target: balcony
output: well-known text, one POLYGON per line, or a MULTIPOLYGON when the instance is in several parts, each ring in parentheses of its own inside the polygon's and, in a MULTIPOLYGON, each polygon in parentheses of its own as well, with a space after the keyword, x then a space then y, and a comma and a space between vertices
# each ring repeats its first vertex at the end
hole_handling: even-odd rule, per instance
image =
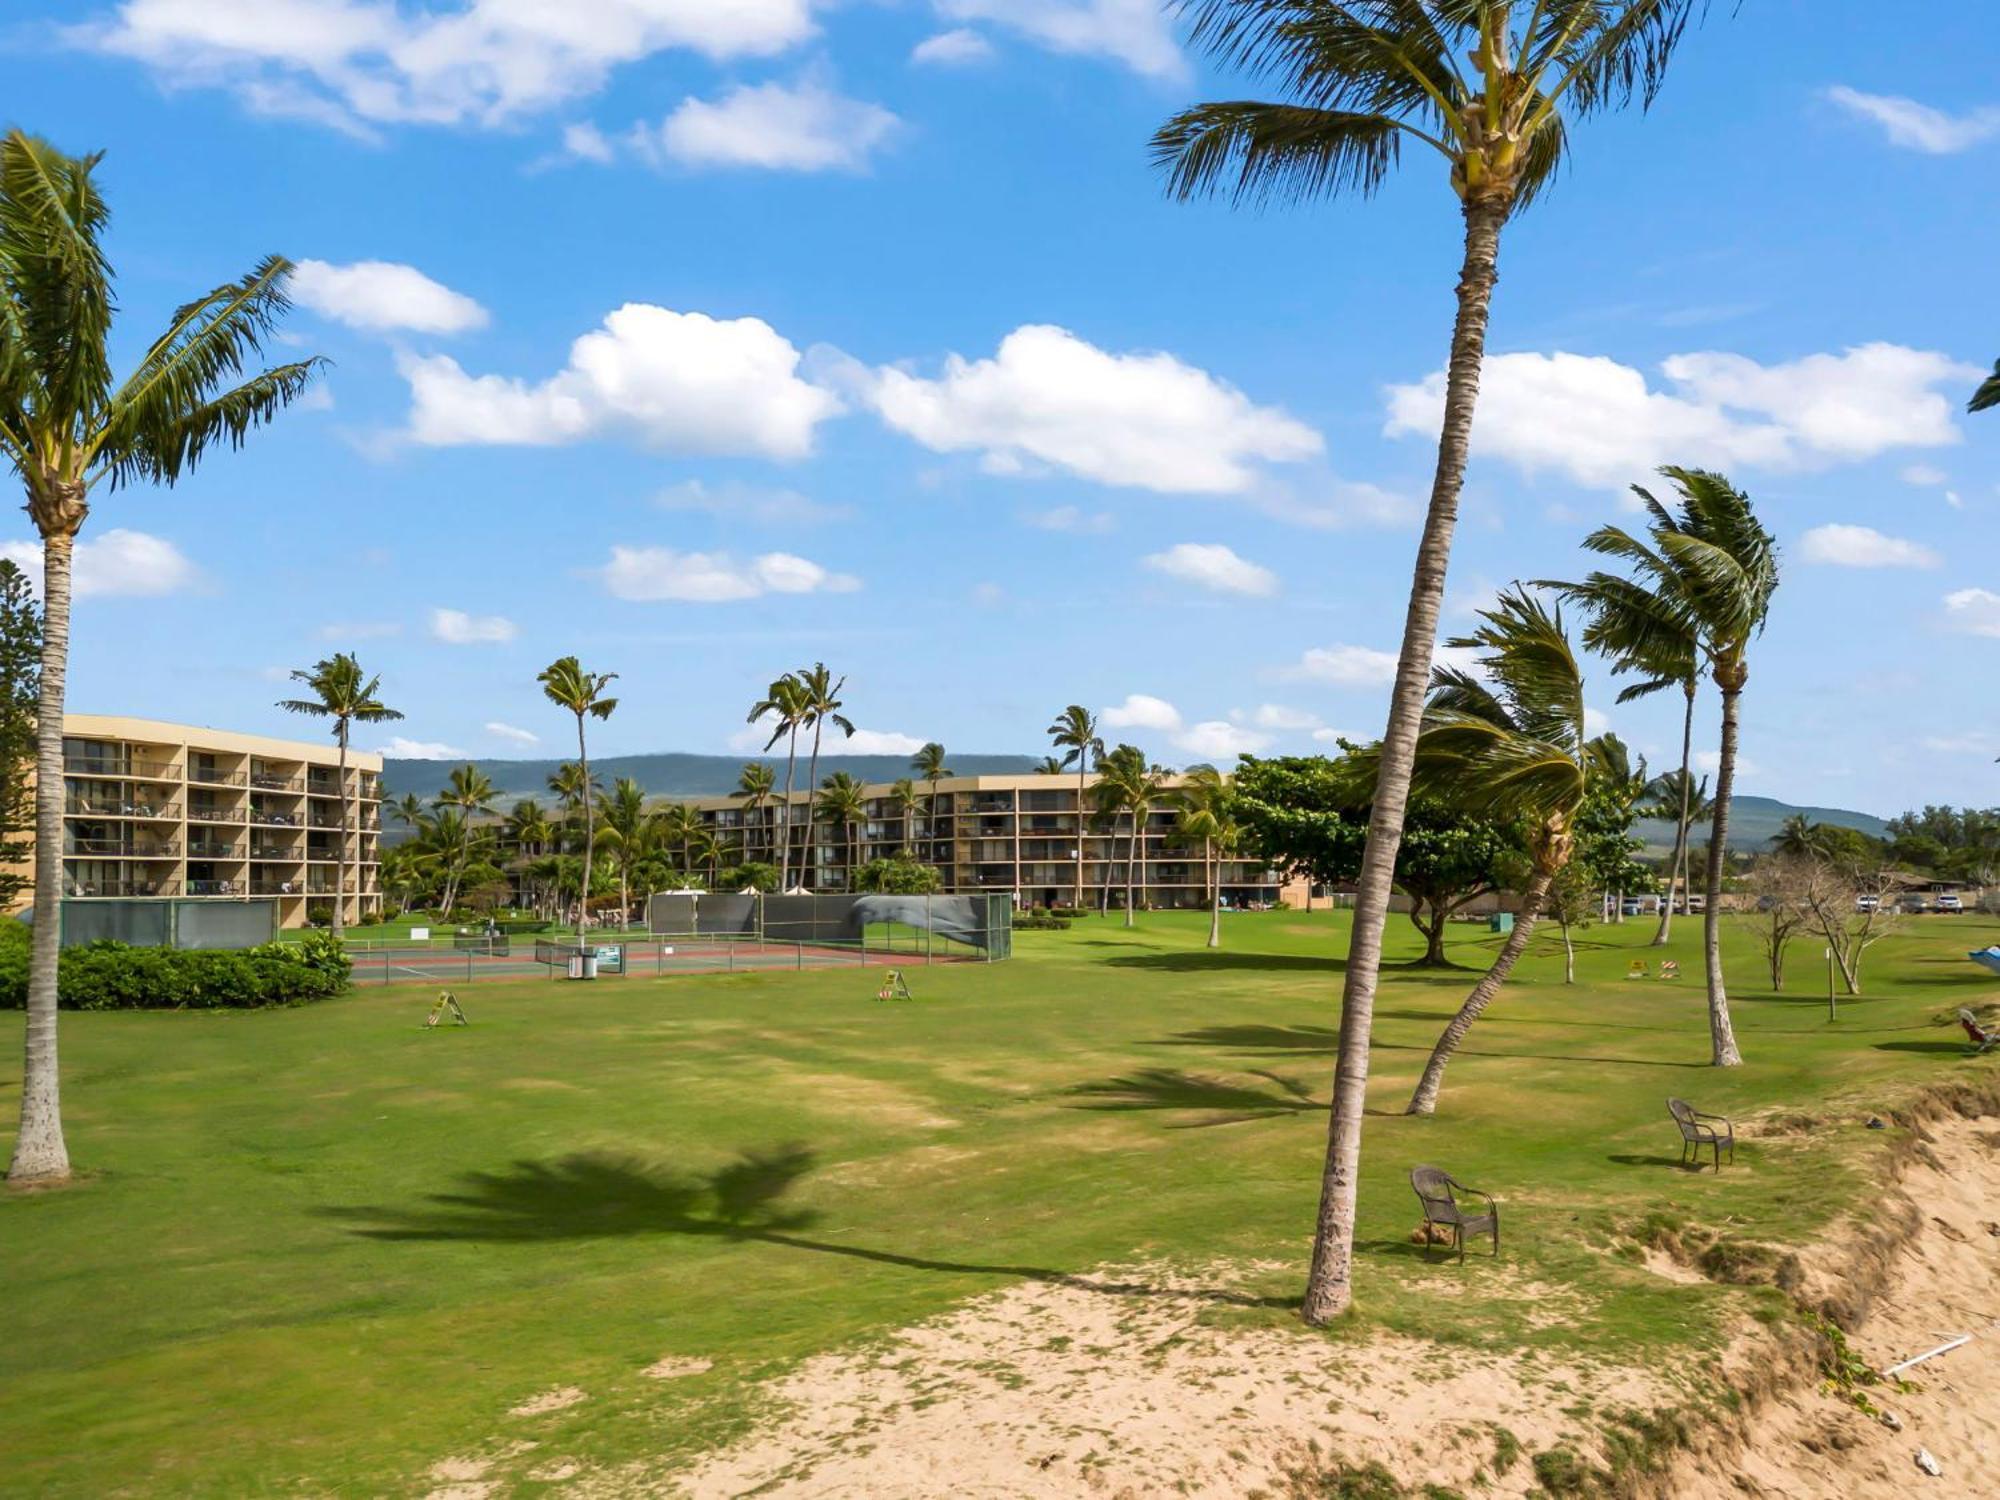
POLYGON ((64 769, 66 774, 114 779, 131 779, 170 783, 181 781, 181 769, 168 762, 122 757, 65 756, 64 769))
POLYGON ((246 773, 239 771, 225 771, 211 768, 191 767, 187 773, 187 780, 193 784, 238 787, 246 786, 247 781, 246 773))
POLYGON ((230 880, 202 879, 187 881, 187 893, 192 896, 232 896, 242 894, 242 883, 230 880))
POLYGON ((251 771, 248 778, 249 785, 256 790, 284 792, 290 794, 296 794, 303 790, 304 782, 302 777, 263 771, 251 771))
POLYGON ((117 838, 78 838, 66 841, 65 856, 75 858, 109 858, 151 861, 179 859, 180 845, 172 841, 144 844, 117 838))
POLYGON ((222 824, 243 823, 245 815, 243 809, 228 809, 195 807, 189 809, 187 815, 190 822, 209 824, 222 824))
POLYGON ((65 878, 65 895, 72 898, 124 898, 169 896, 179 893, 180 884, 179 880, 84 880, 65 878))
POLYGON ((279 844, 260 843, 253 841, 250 846, 250 856, 253 860, 296 862, 301 858, 301 853, 297 848, 279 844))
POLYGON ((249 894, 260 896, 298 896, 305 894, 303 882, 290 880, 279 881, 254 879, 247 883, 249 894))
POLYGON ((70 814, 102 818, 133 818, 153 820, 180 820, 180 805, 176 803, 158 803, 136 799, 110 798, 99 796, 73 796, 65 799, 65 811, 70 814))
POLYGON ((239 858, 239 845, 233 842, 217 842, 191 839, 188 844, 188 854, 191 859, 227 860, 232 861, 239 858))
POLYGON ((302 820, 297 814, 278 812, 274 810, 254 807, 250 809, 249 820, 253 825, 295 828, 303 826, 302 820))
POLYGON ((336 813, 313 809, 309 815, 306 825, 314 828, 337 829, 341 827, 341 820, 336 813))
POLYGON ((306 851, 306 857, 309 861, 323 863, 335 863, 341 858, 339 851, 329 848, 312 847, 306 851))

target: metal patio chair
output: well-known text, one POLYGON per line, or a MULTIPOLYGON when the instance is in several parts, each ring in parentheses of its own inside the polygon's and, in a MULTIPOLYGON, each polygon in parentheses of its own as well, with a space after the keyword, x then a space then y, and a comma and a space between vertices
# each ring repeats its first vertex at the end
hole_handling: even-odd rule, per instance
POLYGON ((1733 1165, 1733 1124, 1728 1119, 1696 1110, 1682 1099, 1668 1099, 1668 1109, 1682 1136, 1681 1166, 1692 1164, 1698 1169, 1700 1150, 1707 1146, 1713 1153, 1715 1170, 1719 1173, 1725 1148, 1733 1165))
POLYGON ((1410 1172, 1411 1184, 1421 1203, 1425 1222, 1425 1259, 1430 1259, 1431 1236, 1429 1232, 1432 1225, 1449 1227, 1461 1263, 1465 1257, 1466 1235, 1491 1234, 1493 1255, 1497 1257, 1500 1246, 1500 1220, 1497 1202, 1490 1195, 1458 1182, 1440 1168, 1419 1165, 1410 1172), (1487 1209, 1484 1213, 1467 1214, 1457 1201, 1460 1194, 1483 1200, 1487 1209))

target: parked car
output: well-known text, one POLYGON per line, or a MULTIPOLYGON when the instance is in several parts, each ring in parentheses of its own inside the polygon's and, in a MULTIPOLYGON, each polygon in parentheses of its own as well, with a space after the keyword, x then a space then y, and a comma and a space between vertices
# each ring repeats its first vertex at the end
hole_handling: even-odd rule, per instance
POLYGON ((1939 913, 1956 915, 1962 913, 1963 905, 1961 897, 1954 893, 1940 893, 1936 899, 1936 908, 1939 913))
POLYGON ((1878 910, 1880 903, 1880 897, 1873 894, 1863 894, 1856 897, 1856 911, 1860 913, 1869 913, 1878 910))

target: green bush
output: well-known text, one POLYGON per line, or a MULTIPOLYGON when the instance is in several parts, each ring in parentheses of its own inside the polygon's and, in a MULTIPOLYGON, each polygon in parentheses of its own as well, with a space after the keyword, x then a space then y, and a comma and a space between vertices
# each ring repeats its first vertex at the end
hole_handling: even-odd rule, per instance
POLYGON ((905 855, 898 854, 868 862, 856 874, 855 887, 860 892, 900 895, 925 895, 941 892, 942 881, 937 869, 905 855))
POLYGON ((310 907, 307 912, 307 924, 315 928, 329 928, 332 924, 334 913, 332 906, 321 905, 310 907))
POLYGON ((362 927, 370 927, 382 924, 385 919, 379 911, 368 910, 361 913, 355 925, 362 927))
POLYGON ((1070 926, 1070 920, 1044 909, 1029 908, 1013 912, 1012 927, 1017 930, 1067 930, 1070 926))
MULTIPOLYGON (((77 1010, 254 1008, 302 1004, 338 995, 347 988, 351 964, 340 943, 328 932, 310 932, 298 943, 274 943, 244 950, 181 950, 103 942, 66 949, 60 958, 59 1005, 77 1010)), ((19 923, 0 928, 0 1008, 21 1009, 26 1004, 28 933, 19 923)))

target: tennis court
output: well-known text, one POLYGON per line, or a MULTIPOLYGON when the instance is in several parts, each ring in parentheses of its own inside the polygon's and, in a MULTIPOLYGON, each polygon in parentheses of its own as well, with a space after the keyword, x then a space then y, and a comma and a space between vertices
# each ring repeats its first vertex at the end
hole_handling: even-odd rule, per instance
POLYGON ((867 933, 861 942, 791 942, 753 937, 647 935, 585 940, 580 946, 574 939, 522 941, 459 938, 445 942, 374 945, 350 949, 355 986, 535 978, 559 981, 582 977, 576 960, 590 954, 595 977, 604 979, 882 965, 897 966, 984 961, 983 953, 937 942, 926 945, 924 932, 867 933))

